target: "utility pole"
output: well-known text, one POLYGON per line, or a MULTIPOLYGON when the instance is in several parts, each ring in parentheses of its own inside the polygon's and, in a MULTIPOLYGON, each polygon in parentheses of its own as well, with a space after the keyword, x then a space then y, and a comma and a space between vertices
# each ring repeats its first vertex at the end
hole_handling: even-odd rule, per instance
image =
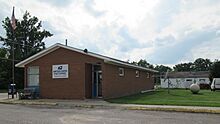
POLYGON ((65 41, 65 45, 67 46, 67 38, 65 41))
POLYGON ((16 25, 16 21, 14 13, 14 6, 13 8, 11 20, 12 34, 12 85, 11 83, 12 89, 12 99, 14 99, 14 92, 15 88, 14 90, 15 84, 15 76, 14 71, 15 73, 14 60, 14 56, 15 58, 14 53, 14 51, 15 47, 14 49, 15 37, 15 33, 16 25))
POLYGON ((15 73, 14 66, 14 39, 15 41, 14 33, 14 29, 13 31, 13 35, 12 33, 13 37, 12 48, 12 99, 14 99, 14 88, 15 80, 15 76, 14 71, 15 73))

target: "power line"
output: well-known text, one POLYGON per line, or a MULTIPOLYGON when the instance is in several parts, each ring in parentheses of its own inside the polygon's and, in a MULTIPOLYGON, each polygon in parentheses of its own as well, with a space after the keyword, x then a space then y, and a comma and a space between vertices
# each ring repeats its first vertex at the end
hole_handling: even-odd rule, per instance
MULTIPOLYGON (((5 43, 9 43, 18 45, 23 46, 27 49, 29 47, 30 48, 34 48, 34 46, 23 44, 21 44, 17 42, 13 42, 13 40, 9 39, 5 40, 6 41, 2 40, 1 39, 0 44, 4 45, 5 43)), ((0 60, 4 60, 13 61, 13 60, 13 59, 6 58, 0 57, 0 60)), ((14 61, 20 62, 22 60, 14 60, 14 61)), ((42 48, 38 48, 36 49, 40 49, 42 48)))
MULTIPOLYGON (((36 43, 40 41, 38 40, 32 41, 30 41, 35 43, 31 43, 34 45, 23 44, 16 42, 16 41, 27 42, 29 41, 24 40, 22 39, 25 37, 17 37, 16 36, 15 41, 13 41, 15 40, 2 38, 1 37, 0 42, 8 43, 12 43, 13 45, 13 43, 18 45, 25 46, 33 48, 35 44, 36 43)), ((30 43, 31 42, 29 42, 29 43, 30 43)))
MULTIPOLYGON (((14 59, 11 59, 0 57, 0 60, 4 60, 13 61, 13 60, 14 59)), ((22 60, 14 60, 15 61, 20 62, 22 60)))
MULTIPOLYGON (((8 43, 10 43, 19 45, 23 46, 32 47, 33 49, 33 46, 25 44, 21 44, 16 42, 11 41, 13 40, 9 41, 0 41, 1 42, 5 42, 1 44, 8 43)), ((7 40, 9 40, 8 38, 7 40)))

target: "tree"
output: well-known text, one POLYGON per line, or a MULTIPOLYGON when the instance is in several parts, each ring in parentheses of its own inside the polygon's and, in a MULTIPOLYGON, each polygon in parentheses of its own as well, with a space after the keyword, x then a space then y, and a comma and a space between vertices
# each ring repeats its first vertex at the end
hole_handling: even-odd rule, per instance
POLYGON ((23 20, 16 20, 16 25, 17 27, 14 32, 14 38, 9 17, 5 18, 2 25, 6 32, 6 38, 3 38, 1 35, 0 37, 3 42, 4 40, 4 46, 7 48, 11 49, 12 47, 12 42, 15 42, 15 58, 18 59, 24 59, 42 50, 43 49, 45 49, 45 44, 42 40, 46 38, 52 36, 52 34, 44 29, 42 29, 42 26, 41 21, 39 21, 37 17, 33 16, 33 17, 26 11, 24 15, 23 16, 23 20))
POLYGON ((211 69, 212 63, 210 60, 211 59, 207 59, 199 58, 195 60, 194 63, 190 62, 188 63, 184 63, 178 64, 174 66, 174 71, 209 71, 211 69))
POLYGON ((138 63, 134 61, 129 64, 138 65, 138 63))
POLYGON ((7 54, 7 50, 4 48, 0 48, 0 58, 5 59, 7 54))
POLYGON ((209 71, 211 69, 212 63, 210 60, 211 59, 207 59, 199 58, 195 60, 194 63, 194 70, 197 71, 209 71))
POLYGON ((153 69, 155 67, 149 63, 145 60, 142 60, 142 59, 137 63, 138 65, 139 66, 153 69))
MULTIPOLYGON (((44 49, 45 49, 45 44, 43 41, 45 38, 50 37, 53 35, 48 31, 42 28, 41 20, 40 22, 37 17, 33 16, 33 17, 26 11, 23 16, 23 20, 16 20, 16 28, 13 33, 9 17, 7 17, 2 21, 2 25, 6 32, 6 37, 0 36, 0 40, 4 42, 3 47, 10 53, 9 55, 9 59, 12 59, 12 49, 13 43, 14 41, 15 61, 16 59, 15 64, 16 63, 40 51, 44 49)), ((20 69, 16 68, 15 72, 15 80, 16 84, 20 83, 20 85, 23 84, 23 69, 20 69)), ((8 77, 11 74, 12 67, 10 67, 7 72, 8 77)), ((12 65, 11 61, 7 61, 7 65, 12 65)))
POLYGON ((184 63, 178 64, 173 67, 174 71, 180 72, 183 71, 193 71, 194 69, 194 64, 190 62, 188 63, 184 63))
POLYGON ((210 80, 212 81, 213 78, 220 78, 220 61, 216 61, 218 62, 215 62, 211 68, 210 73, 210 80))
POLYGON ((172 68, 168 67, 169 66, 160 65, 156 65, 156 67, 154 69, 160 72, 166 72, 167 70, 172 71, 172 68))
POLYGON ((7 50, 4 48, 0 48, 0 89, 3 89, 7 88, 8 84, 7 82, 9 81, 8 79, 10 78, 8 74, 8 70, 10 65, 8 63, 9 61, 7 59, 7 50))

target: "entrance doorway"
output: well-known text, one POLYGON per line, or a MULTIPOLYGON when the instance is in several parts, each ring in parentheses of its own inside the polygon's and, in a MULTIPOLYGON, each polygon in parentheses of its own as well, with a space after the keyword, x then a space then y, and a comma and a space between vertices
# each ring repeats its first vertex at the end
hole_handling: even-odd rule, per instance
POLYGON ((101 98, 102 96, 102 76, 101 65, 95 64, 86 64, 86 68, 85 70, 86 72, 85 79, 86 77, 85 82, 86 80, 85 85, 85 92, 86 98, 101 98))

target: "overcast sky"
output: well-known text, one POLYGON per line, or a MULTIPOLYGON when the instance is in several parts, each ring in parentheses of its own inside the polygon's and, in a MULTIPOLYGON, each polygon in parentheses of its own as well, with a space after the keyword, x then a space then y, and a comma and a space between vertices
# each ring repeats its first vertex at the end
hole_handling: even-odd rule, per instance
MULTIPOLYGON (((0 20, 3 20, 7 16, 11 17, 12 6, 15 6, 15 15, 16 19, 21 19, 26 10, 43 22, 43 27, 55 35, 54 36, 45 40, 47 48, 48 47, 56 43, 65 43, 65 39, 68 39, 68 45, 82 49, 86 48, 90 51, 127 61, 137 61, 140 59, 144 59, 153 64, 158 64, 173 65, 182 62, 194 61, 197 57, 208 58, 212 60, 216 59, 220 59, 220 0, 0 0, 0 6, 1 10, 0 15, 0 20)), ((0 34, 4 36, 4 31, 2 27, 0 27, 0 34)))

